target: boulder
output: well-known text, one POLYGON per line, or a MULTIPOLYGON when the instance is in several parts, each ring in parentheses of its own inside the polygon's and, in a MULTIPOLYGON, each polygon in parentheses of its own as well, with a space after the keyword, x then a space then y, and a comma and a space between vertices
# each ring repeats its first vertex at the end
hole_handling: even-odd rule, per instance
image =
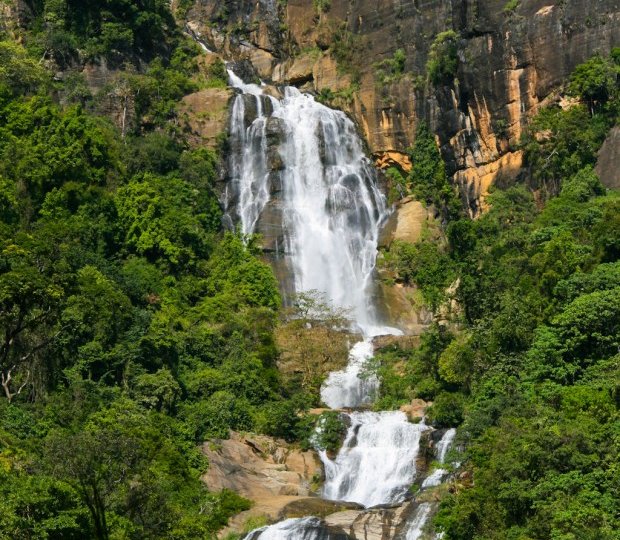
POLYGON ((189 133, 188 140, 192 146, 204 146, 215 148, 218 144, 220 135, 226 131, 228 122, 228 105, 234 93, 229 88, 210 88, 184 96, 179 107, 179 117, 182 124, 189 133))
POLYGON ((425 416, 426 410, 432 403, 431 403, 418 398, 412 400, 410 404, 400 406, 400 411, 404 412, 408 417, 410 421, 418 421, 425 416))

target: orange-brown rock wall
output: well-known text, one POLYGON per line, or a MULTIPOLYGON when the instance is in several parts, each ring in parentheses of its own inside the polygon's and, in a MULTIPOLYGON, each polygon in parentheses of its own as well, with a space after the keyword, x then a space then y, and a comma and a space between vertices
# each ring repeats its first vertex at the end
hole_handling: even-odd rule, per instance
POLYGON ((527 120, 577 66, 597 52, 605 54, 614 46, 620 45, 620 0, 521 0, 512 11, 503 0, 331 0, 329 10, 319 14, 313 0, 258 0, 198 0, 189 14, 191 23, 199 27, 211 45, 233 58, 247 60, 264 80, 293 84, 318 93, 333 90, 333 104, 347 111, 355 119, 372 152, 379 160, 388 155, 402 155, 413 142, 418 122, 427 121, 437 135, 450 172, 475 216, 483 207, 484 196, 490 185, 500 179, 506 183, 520 173, 521 155, 514 150, 527 120), (458 33, 459 66, 453 81, 439 87, 428 82, 426 67, 430 46, 437 34, 450 29, 458 33), (379 74, 382 62, 391 59, 399 48, 406 54, 404 73, 386 79, 379 74))

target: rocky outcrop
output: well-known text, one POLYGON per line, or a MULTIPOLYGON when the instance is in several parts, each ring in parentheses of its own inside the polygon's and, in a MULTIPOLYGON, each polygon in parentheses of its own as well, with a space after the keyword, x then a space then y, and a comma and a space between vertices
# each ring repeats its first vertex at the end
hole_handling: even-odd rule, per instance
POLYGON ((324 95, 353 116, 368 142, 370 150, 382 164, 386 155, 403 155, 414 139, 417 123, 427 121, 437 135, 448 169, 474 216, 484 208, 484 196, 493 182, 511 183, 521 171, 521 154, 513 150, 528 119, 565 79, 574 67, 597 52, 605 53, 620 42, 620 4, 615 0, 550 2, 546 0, 522 0, 514 4, 499 0, 440 0, 436 2, 394 2, 390 0, 332 0, 328 11, 320 13, 310 0, 291 0, 287 2, 238 0, 198 0, 188 14, 192 24, 200 30, 211 46, 233 57, 247 59, 263 79, 298 85, 324 95), (452 79, 436 86, 429 81, 426 66, 433 38, 448 29, 458 33, 458 68, 452 79), (390 72, 389 62, 399 48, 405 53, 404 70, 390 72))
POLYGON ((178 116, 183 129, 188 135, 188 142, 194 146, 206 146, 212 148, 217 147, 221 136, 226 132, 229 116, 228 105, 233 93, 229 88, 209 88, 188 95, 183 98, 178 108, 178 116))
POLYGON ((386 540, 397 538, 397 534, 403 530, 403 525, 404 517, 409 514, 412 503, 407 503, 395 508, 381 509, 366 511, 361 511, 349 510, 332 514, 325 519, 327 526, 342 528, 349 536, 353 540, 386 540))
POLYGON ((32 11, 28 3, 23 0, 5 0, 0 3, 0 33, 5 33, 17 40, 19 39, 20 29, 32 19, 32 11))
POLYGON ((233 432, 230 439, 212 441, 204 444, 203 451, 209 461, 209 469, 203 479, 210 490, 217 491, 226 488, 233 490, 250 499, 261 500, 276 496, 309 496, 312 492, 311 484, 315 475, 321 476, 320 462, 314 453, 309 451, 305 452, 292 448, 285 443, 266 436, 245 436, 233 432))
POLYGON ((419 241, 425 232, 432 235, 438 235, 439 225, 434 217, 434 211, 424 206, 421 202, 416 200, 411 197, 405 197, 396 203, 394 210, 384 225, 379 243, 379 247, 388 247, 393 241, 398 240, 410 243, 415 243, 419 241))
POLYGON ((382 318, 411 336, 420 336, 427 329, 434 319, 432 311, 425 304, 418 288, 414 286, 408 286, 401 283, 395 283, 390 280, 383 280, 378 285, 377 297, 375 303, 379 308, 382 318))
POLYGON ((315 453, 309 451, 303 452, 288 445, 283 441, 276 440, 266 436, 246 436, 236 433, 231 433, 231 438, 226 440, 214 440, 204 444, 203 451, 209 462, 209 469, 202 479, 211 491, 219 491, 226 488, 236 492, 256 503, 250 510, 240 513, 232 519, 227 530, 240 531, 249 518, 261 517, 273 522, 280 519, 284 508, 293 502, 308 497, 312 492, 312 484, 322 477, 321 463, 315 453))
POLYGON ((433 403, 417 398, 411 401, 411 403, 401 406, 399 409, 407 415, 410 421, 416 421, 418 422, 425 416, 426 410, 433 403))
MULTIPOLYGON (((309 451, 304 452, 280 440, 260 435, 243 435, 232 431, 230 439, 208 441, 203 446, 203 451, 209 462, 209 468, 203 479, 210 491, 230 489, 253 501, 252 508, 233 517, 226 528, 218 533, 223 539, 227 534, 243 531, 249 520, 271 523, 286 519, 312 515, 322 519, 326 530, 334 531, 352 540, 385 540, 399 536, 420 501, 412 499, 396 505, 366 509, 355 503, 324 500, 314 494, 322 477, 322 467, 316 453, 309 451)), ((433 447, 442 435, 441 431, 428 430, 424 434, 416 462, 417 482, 421 483, 434 457, 433 447)), ((429 404, 415 399, 405 411, 417 418, 429 404)))
POLYGON ((610 189, 620 189, 620 126, 616 126, 611 130, 599 152, 598 158, 595 170, 604 186, 610 189))

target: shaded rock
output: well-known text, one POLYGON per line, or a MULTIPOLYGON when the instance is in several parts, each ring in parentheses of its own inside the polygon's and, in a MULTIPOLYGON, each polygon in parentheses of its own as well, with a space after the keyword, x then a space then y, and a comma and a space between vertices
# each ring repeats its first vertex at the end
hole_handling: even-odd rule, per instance
POLYGON ((364 508, 360 505, 355 503, 340 501, 329 501, 316 497, 311 498, 297 499, 287 504, 281 511, 279 519, 308 516, 310 515, 324 518, 329 515, 347 510, 358 510, 364 508))
POLYGON ((595 170, 601 181, 604 186, 610 189, 620 189, 620 126, 616 126, 611 130, 606 139, 599 152, 595 170))
POLYGON ((283 214, 283 210, 281 202, 278 198, 273 198, 268 201, 258 220, 256 228, 256 232, 262 235, 261 242, 261 246, 264 251, 272 252, 277 255, 284 255, 286 246, 284 237, 283 214))

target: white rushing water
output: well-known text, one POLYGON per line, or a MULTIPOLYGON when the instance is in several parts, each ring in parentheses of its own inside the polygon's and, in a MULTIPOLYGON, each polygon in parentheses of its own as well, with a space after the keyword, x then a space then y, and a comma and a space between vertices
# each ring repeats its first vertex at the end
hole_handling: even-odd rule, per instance
POLYGON ((373 357, 373 345, 370 338, 357 343, 351 348, 349 362, 344 370, 331 372, 321 388, 321 399, 329 407, 335 409, 358 407, 372 403, 376 395, 379 385, 379 379, 373 374, 364 375, 363 371, 366 364, 373 357))
MULTIPOLYGON (((336 307, 350 309, 352 318, 365 338, 352 347, 347 368, 329 375, 321 390, 321 399, 333 409, 356 408, 373 403, 380 381, 373 375, 359 377, 373 354, 372 336, 401 332, 381 325, 372 300, 373 273, 376 259, 379 229, 388 212, 384 198, 377 185, 376 172, 367 158, 353 124, 344 113, 330 109, 294 88, 285 88, 281 100, 267 95, 264 86, 245 83, 229 70, 231 85, 242 91, 234 100, 231 121, 230 190, 227 200, 236 202, 227 211, 234 212, 243 232, 255 232, 265 209, 276 191, 278 208, 281 212, 286 256, 292 272, 295 292, 318 290, 336 307)), ((410 423, 403 412, 358 412, 349 413, 350 423, 343 446, 333 461, 321 451, 326 477, 322 495, 326 499, 356 502, 367 507, 403 501, 416 476, 415 462, 424 425, 410 423)), ((318 518, 301 518, 282 522, 250 532, 247 540, 332 539, 318 518)))
POLYGON ((285 240, 284 251, 289 254, 296 292, 315 290, 321 291, 336 307, 351 308, 353 318, 366 334, 375 334, 379 331, 374 308, 369 294, 376 257, 379 228, 388 211, 384 197, 377 186, 375 170, 365 155, 354 125, 343 112, 330 109, 292 87, 287 87, 281 100, 265 95, 261 86, 244 83, 230 71, 230 83, 244 93, 234 100, 230 133, 233 148, 240 149, 231 155, 231 186, 238 194, 237 212, 243 233, 254 232, 261 213, 270 199, 270 184, 275 173, 282 190, 279 202, 282 211, 285 240), (267 146, 273 142, 274 134, 278 141, 277 153, 281 162, 278 171, 269 170, 267 146), (248 114, 249 105, 253 110, 253 117, 248 114))
POLYGON ((325 468, 326 478, 322 494, 325 499, 355 502, 367 507, 403 501, 415 477, 416 472, 415 461, 418 454, 421 433, 429 428, 423 424, 413 424, 408 421, 406 415, 399 411, 377 412, 354 412, 350 414, 351 424, 344 442, 334 461, 330 460, 324 451, 319 453, 325 468))
MULTIPOLYGON (((437 445, 436 457, 438 462, 441 464, 445 463, 445 457, 447 452, 451 446, 456 434, 456 429, 452 428, 446 431, 437 445)), ((434 470, 432 474, 425 479, 422 485, 422 489, 425 489, 429 487, 434 487, 440 485, 447 472, 444 468, 439 468, 434 470)))
POLYGON ((346 536, 332 533, 325 529, 320 519, 313 517, 308 517, 304 518, 294 518, 285 520, 270 526, 258 528, 246 535, 245 540, 338 540, 346 538, 346 536))
POLYGON ((432 510, 432 505, 429 503, 422 503, 417 508, 406 534, 406 540, 418 540, 422 536, 424 527, 432 510))

